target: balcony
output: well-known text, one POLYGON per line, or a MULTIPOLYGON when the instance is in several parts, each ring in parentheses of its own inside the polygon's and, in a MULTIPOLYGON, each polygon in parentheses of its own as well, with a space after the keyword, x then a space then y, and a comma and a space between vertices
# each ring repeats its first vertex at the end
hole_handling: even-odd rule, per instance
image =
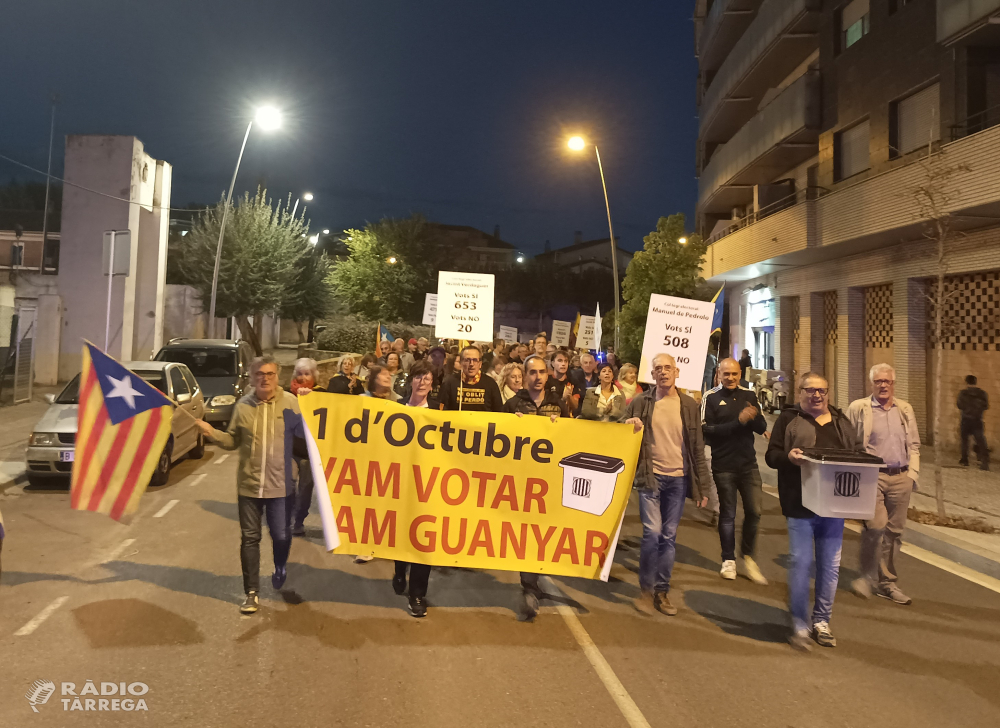
POLYGON ((818 48, 818 30, 820 23, 820 0, 764 0, 755 18, 732 48, 706 91, 700 110, 701 122, 700 141, 711 143, 726 142, 754 115, 768 90, 777 86, 818 48))
POLYGON ((1000 0, 937 0, 937 41, 947 45, 963 44, 978 45, 1000 45, 1000 28, 997 24, 1000 19, 1000 0))
MULTIPOLYGON (((923 155, 917 155, 909 163, 850 185, 845 185, 815 200, 803 199, 798 204, 736 230, 711 243, 702 274, 713 282, 745 280, 774 272, 786 267, 820 263, 921 238, 923 226, 912 190, 926 178, 923 155)), ((1000 216, 1000 129, 999 125, 942 146, 947 166, 967 165, 971 171, 956 175, 944 194, 950 201, 944 210, 954 215, 952 228, 957 232, 995 225, 1000 216)))
POLYGON ((789 86, 753 117, 723 146, 715 152, 699 179, 699 212, 704 213, 726 213, 735 206, 747 204, 752 198, 754 185, 769 183, 782 173, 816 155, 820 118, 820 88, 818 71, 809 71, 789 86))
POLYGON ((718 69, 725 59, 728 52, 743 34, 754 18, 762 0, 716 0, 705 17, 698 40, 698 50, 699 64, 702 71, 718 69))

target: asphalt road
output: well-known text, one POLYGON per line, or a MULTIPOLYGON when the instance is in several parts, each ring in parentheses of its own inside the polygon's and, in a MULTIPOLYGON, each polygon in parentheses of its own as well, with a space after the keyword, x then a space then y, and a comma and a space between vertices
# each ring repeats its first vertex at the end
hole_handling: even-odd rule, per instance
POLYGON ((431 576, 428 618, 415 621, 390 587, 391 563, 377 560, 363 565, 324 552, 317 516, 310 516, 308 537, 294 542, 285 590, 271 591, 269 541, 262 542, 262 610, 249 618, 237 613, 242 594, 234 478, 236 460, 210 448, 203 461, 176 464, 168 485, 149 491, 132 525, 119 525, 100 515, 70 511, 67 490, 12 487, 0 501, 8 527, 0 585, 0 726, 146 725, 167 726, 642 726, 880 726, 1000 726, 1000 594, 909 556, 900 556, 901 583, 915 601, 909 608, 856 598, 845 589, 856 573, 858 537, 848 531, 832 627, 840 646, 799 655, 786 645, 785 574, 788 541, 776 500, 765 495, 759 561, 771 586, 719 579, 719 538, 689 503, 680 532, 673 595, 678 617, 645 617, 634 610, 639 524, 634 502, 623 528, 623 542, 608 584, 559 577, 535 624, 517 623, 518 581, 515 573, 436 569, 431 576), (79 694, 87 682, 146 683, 146 711, 64 711, 60 683, 73 681, 79 694), (52 680, 57 692, 34 713, 25 695, 36 680, 52 680))

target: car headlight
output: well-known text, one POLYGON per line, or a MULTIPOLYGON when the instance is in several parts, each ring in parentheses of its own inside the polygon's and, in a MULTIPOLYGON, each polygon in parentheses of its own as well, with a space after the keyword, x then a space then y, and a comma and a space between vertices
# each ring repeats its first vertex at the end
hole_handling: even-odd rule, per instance
POLYGON ((212 398, 210 405, 213 406, 224 406, 231 405, 235 404, 236 398, 232 395, 220 395, 212 398))
POLYGON ((33 432, 30 436, 29 441, 29 445, 36 446, 55 446, 59 444, 57 433, 39 433, 33 432))

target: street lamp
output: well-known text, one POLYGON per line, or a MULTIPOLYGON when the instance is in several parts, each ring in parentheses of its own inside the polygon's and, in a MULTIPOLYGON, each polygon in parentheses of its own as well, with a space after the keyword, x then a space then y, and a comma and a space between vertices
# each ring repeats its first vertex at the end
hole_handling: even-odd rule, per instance
POLYGON ((241 161, 251 129, 255 120, 263 131, 270 131, 279 128, 281 124, 281 112, 275 106, 264 106, 257 109, 255 116, 248 124, 238 157, 223 213, 216 253, 211 292, 208 326, 214 337, 215 329, 215 316, 218 280, 224 234, 233 192, 241 161))
POLYGON ((394 256, 390 256, 387 260, 388 263, 393 265, 397 263, 397 258, 394 256))
MULTIPOLYGON (((308 202, 313 200, 315 198, 311 192, 306 192, 300 197, 308 202)), ((297 198, 294 204, 292 212, 290 217, 294 218, 297 207, 300 201, 300 198, 297 198)))
MULTIPOLYGON (((617 250, 613 229, 607 190, 604 174, 598 147, 595 143, 594 147, 599 169, 606 205, 606 209, 609 228, 614 284, 614 299, 615 321, 614 344, 616 356, 619 356, 620 308, 619 283, 618 271, 617 250)), ((587 144, 582 136, 571 136, 568 141, 568 148, 574 151, 583 151, 587 144)), ((601 342, 597 342, 599 348, 601 342)))
POLYGON ((329 235, 330 233, 330 229, 323 229, 322 233, 325 235, 329 235))
POLYGON ((679 244, 683 245, 687 245, 688 239, 685 237, 680 237, 678 240, 679 244))

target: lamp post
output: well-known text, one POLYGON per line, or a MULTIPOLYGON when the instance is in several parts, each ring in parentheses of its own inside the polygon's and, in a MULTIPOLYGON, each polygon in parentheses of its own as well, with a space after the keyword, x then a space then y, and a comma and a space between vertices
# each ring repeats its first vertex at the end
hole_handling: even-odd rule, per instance
MULTIPOLYGON (((311 192, 305 192, 301 198, 308 202, 313 200, 315 198, 311 192)), ((297 198, 294 204, 292 212, 290 217, 294 218, 297 207, 300 201, 300 198, 297 198)))
POLYGON ((281 112, 273 106, 266 106, 258 109, 254 118, 248 124, 238 157, 223 213, 216 253, 213 275, 210 302, 208 328, 214 338, 215 331, 215 318, 217 291, 224 234, 233 192, 241 161, 251 129, 255 120, 264 131, 276 129, 281 125, 281 112))
MULTIPOLYGON (((617 254, 617 248, 614 236, 607 189, 598 147, 594 145, 606 206, 606 210, 609 228, 614 284, 614 299, 615 321, 614 341, 615 353, 619 357, 620 305, 619 284, 617 254)), ((586 146, 585 140, 580 136, 573 136, 568 141, 568 147, 574 151, 582 151, 586 146)), ((600 342, 597 342, 598 348, 600 348, 600 342)))

